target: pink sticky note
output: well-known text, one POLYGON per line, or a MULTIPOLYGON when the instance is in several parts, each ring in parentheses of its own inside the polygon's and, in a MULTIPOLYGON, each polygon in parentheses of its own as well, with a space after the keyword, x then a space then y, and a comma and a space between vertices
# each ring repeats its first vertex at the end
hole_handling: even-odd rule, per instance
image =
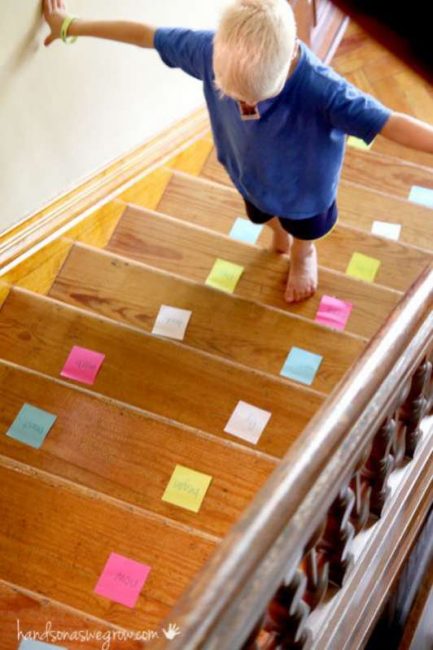
POLYGON ((97 594, 105 597, 112 601, 122 604, 130 608, 135 607, 141 591, 148 577, 151 570, 150 566, 142 564, 113 552, 110 555, 94 590, 97 594))
POLYGON ((344 330, 353 307, 352 303, 343 301, 331 296, 324 295, 321 300, 315 320, 317 322, 338 330, 344 330))
POLYGON ((105 358, 104 354, 96 352, 77 346, 73 346, 63 369, 60 374, 64 377, 72 379, 87 384, 93 384, 105 358))

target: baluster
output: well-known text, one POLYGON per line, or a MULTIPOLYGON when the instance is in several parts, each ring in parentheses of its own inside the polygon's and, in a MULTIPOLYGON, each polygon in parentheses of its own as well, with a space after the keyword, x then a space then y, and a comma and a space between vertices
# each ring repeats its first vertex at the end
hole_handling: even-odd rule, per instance
POLYGON ((318 548, 324 555, 329 564, 329 580, 336 585, 341 587, 343 583, 344 577, 351 567, 353 563, 353 556, 347 551, 355 533, 353 525, 349 521, 355 501, 355 497, 353 492, 348 485, 341 490, 338 496, 330 508, 328 512, 326 528, 323 538, 319 543, 318 548))
POLYGON ((429 394, 430 388, 429 386, 432 372, 432 366, 431 362, 425 359, 416 371, 412 379, 409 395, 400 409, 399 414, 400 421, 405 428, 405 436, 406 440, 405 449, 405 455, 410 458, 413 458, 421 433, 419 426, 422 419, 426 413, 430 396, 429 394))
POLYGON ((390 488, 387 485, 388 478, 394 467, 394 459, 390 452, 394 442, 396 431, 396 422, 392 417, 388 417, 384 422, 374 438, 370 454, 364 466, 361 471, 362 477, 366 484, 370 486, 371 490, 370 499, 370 512, 380 518, 386 500, 389 495, 390 488))
POLYGON ((371 487, 362 478, 362 470, 371 452, 371 444, 363 454, 355 470, 350 486, 354 493, 355 497, 354 507, 352 511, 350 520, 354 527, 356 532, 358 532, 364 528, 368 521, 370 513, 370 501, 371 487))
POLYGON ((314 533, 306 546, 306 552, 302 566, 307 578, 306 590, 303 598, 312 610, 321 602, 327 591, 329 579, 329 565, 322 554, 318 552, 316 547, 325 532, 326 520, 314 533))
POLYGON ((268 608, 265 626, 266 631, 274 635, 275 642, 277 648, 283 648, 286 650, 301 650, 307 646, 311 640, 310 632, 304 629, 306 619, 310 611, 309 606, 304 602, 303 597, 305 593, 307 580, 305 574, 297 570, 288 585, 282 585, 277 591, 268 608))

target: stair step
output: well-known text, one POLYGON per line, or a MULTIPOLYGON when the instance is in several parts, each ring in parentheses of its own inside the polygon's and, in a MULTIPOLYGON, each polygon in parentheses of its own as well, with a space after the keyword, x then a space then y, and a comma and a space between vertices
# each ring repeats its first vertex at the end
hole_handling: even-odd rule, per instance
POLYGON ((287 280, 288 258, 259 248, 238 242, 228 237, 159 213, 131 206, 127 206, 106 249, 164 270, 201 282, 205 281, 217 257, 245 266, 245 271, 236 288, 236 295, 282 309, 314 320, 322 295, 330 295, 353 303, 354 307, 346 330, 364 337, 372 337, 400 298, 400 293, 376 284, 366 283, 321 267, 319 291, 309 300, 296 304, 288 305, 284 299, 284 289, 287 280))
POLYGON ((339 214, 339 221, 350 226, 362 229, 370 233, 374 221, 380 221, 402 225, 399 241, 426 250, 433 250, 433 221, 431 209, 408 201, 404 199, 395 197, 346 181, 341 181, 338 198, 339 214))
MULTIPOLYGON (((431 209, 347 181, 341 181, 339 189, 338 203, 339 209, 339 223, 360 229, 370 233, 374 220, 402 224, 400 241, 426 250, 433 248, 433 223, 431 209)), ((220 215, 245 216, 244 204, 239 194, 233 188, 175 171, 172 176, 158 205, 157 210, 200 224, 210 211, 210 219, 206 222, 210 224, 212 229, 217 229, 220 219, 220 215), (206 215, 203 211, 202 204, 206 200, 206 215), (218 219, 213 206, 218 206, 218 219)), ((140 195, 137 191, 133 203, 147 207, 140 203, 140 195)), ((264 236, 269 242, 269 236, 261 235, 259 242, 264 243, 264 236)), ((224 232, 230 232, 230 224, 224 232)))
MULTIPOLYGON (((346 225, 336 225, 331 235, 316 242, 320 264, 330 269, 344 273, 354 252, 358 252, 381 261, 375 282, 391 288, 402 291, 407 290, 423 269, 432 261, 433 256, 430 252, 372 235, 346 225)), ((191 176, 175 174, 168 185, 157 209, 173 216, 226 234, 230 232, 236 216, 245 215, 243 202, 236 191, 196 179, 191 176)), ((264 228, 260 237, 260 243, 268 246, 273 238, 269 228, 264 228)))
POLYGON ((70 480, 126 502, 214 535, 223 536, 240 515, 275 467, 273 459, 241 445, 218 440, 211 436, 132 410, 101 397, 97 397, 65 383, 0 361, 0 393, 3 406, 0 416, 0 432, 6 433, 25 403, 57 416, 57 420, 40 449, 35 449, 5 435, 0 435, 0 454, 70 480), (211 476, 213 479, 198 514, 163 501, 162 496, 177 464, 211 476))
POLYGON ((422 166, 396 158, 371 151, 364 151, 348 148, 343 167, 342 177, 346 179, 389 194, 407 199, 412 186, 420 186, 433 189, 433 172, 422 166))
POLYGON ((324 395, 310 388, 220 359, 168 340, 163 340, 136 329, 29 292, 13 288, 0 311, 0 357, 58 378, 71 349, 75 345, 105 354, 106 358, 96 379, 90 390, 233 441, 234 438, 223 431, 239 400, 273 413, 256 447, 274 456, 282 456, 298 436, 323 402, 324 395))
POLYGON ((282 362, 292 345, 308 350, 329 360, 314 385, 317 390, 330 393, 362 351, 366 341, 350 334, 334 331, 303 318, 223 293, 202 285, 85 245, 74 244, 49 293, 51 297, 133 325, 150 333, 162 304, 193 311, 184 340, 185 344, 279 376, 282 362), (211 316, 212 327, 208 324, 211 316))
MULTIPOLYGON (((46 639, 47 623, 51 625, 50 629, 53 634, 59 632, 62 636, 62 648, 66 642, 68 650, 101 650, 101 639, 110 639, 110 650, 125 650, 125 642, 121 640, 120 632, 125 629, 110 624, 106 621, 93 617, 60 603, 14 584, 6 583, 0 579, 0 615, 2 623, 2 637, 0 641, 0 650, 17 650, 17 645, 26 635, 38 633, 40 639, 46 639), (82 632, 85 642, 78 640, 77 631, 82 632), (99 630, 100 638, 95 637, 99 630), (119 635, 117 641, 115 634, 119 635)), ((144 643, 130 638, 128 642, 128 650, 141 650, 145 647, 144 643)), ((51 646, 54 650, 60 646, 51 646)))
POLYGON ((167 521, 122 504, 92 491, 0 457, 0 482, 2 494, 2 534, 0 538, 0 554, 2 558, 2 579, 103 619, 135 629, 152 629, 158 625, 215 549, 218 539, 174 526, 167 521), (107 560, 112 552, 151 567, 150 574, 134 609, 121 606, 93 592, 107 560))
MULTIPOLYGON (((342 172, 343 179, 398 197, 408 199, 409 193, 412 186, 416 185, 428 188, 433 188, 433 173, 427 168, 370 151, 364 152, 348 147, 342 172)), ((232 186, 231 180, 218 160, 214 149, 210 154, 200 174, 203 177, 216 182, 232 186)))

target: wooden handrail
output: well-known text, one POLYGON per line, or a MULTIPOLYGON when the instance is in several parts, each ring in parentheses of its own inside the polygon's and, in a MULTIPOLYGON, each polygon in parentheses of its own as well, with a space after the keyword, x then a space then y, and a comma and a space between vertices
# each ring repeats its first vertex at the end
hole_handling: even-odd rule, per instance
POLYGON ((182 634, 168 643, 162 638, 150 644, 150 648, 233 650, 241 648, 285 577, 289 579, 297 569, 303 550, 362 457, 384 417, 396 400, 396 389, 405 383, 421 362, 432 340, 433 316, 429 313, 433 304, 433 266, 429 265, 422 273, 398 304, 386 322, 328 400, 308 425, 302 436, 290 449, 250 506, 220 545, 216 552, 170 613, 165 623, 175 623, 180 627, 182 634))

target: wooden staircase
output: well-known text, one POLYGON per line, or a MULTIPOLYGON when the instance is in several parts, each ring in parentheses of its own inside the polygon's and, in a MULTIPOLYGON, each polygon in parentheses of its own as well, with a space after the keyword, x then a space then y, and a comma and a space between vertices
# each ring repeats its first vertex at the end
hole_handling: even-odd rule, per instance
MULTIPOLYGON (((229 237, 234 220, 243 214, 242 202, 216 160, 210 136, 206 134, 180 155, 142 177, 76 227, 72 227, 36 255, 25 273, 8 272, 0 289, 0 524, 0 650, 18 648, 17 630, 44 632, 48 620, 54 629, 70 634, 57 644, 70 650, 101 648, 100 639, 74 640, 73 631, 110 633, 112 649, 152 647, 144 637, 121 642, 121 632, 160 631, 155 647, 212 648, 212 643, 196 645, 182 634, 173 641, 165 640, 160 628, 170 620, 170 611, 271 476, 288 450, 304 449, 303 430, 333 397, 377 332, 433 258, 433 211, 407 200, 411 185, 433 188, 433 176, 424 156, 401 159, 398 149, 363 151, 348 148, 339 197, 340 221, 332 235, 319 242, 320 288, 312 300, 289 306, 282 297, 290 260, 267 250, 269 235, 265 228, 254 246, 229 237), (126 607, 93 591, 111 552, 152 568, 134 608, 126 607), (198 513, 169 503, 161 498, 177 464, 213 477, 198 513), (36 449, 5 435, 25 403, 57 417, 41 448, 36 449), (225 432, 228 419, 240 400, 273 414, 256 445, 225 432), (101 370, 91 385, 63 378, 60 373, 73 345, 105 354, 101 370), (292 346, 324 357, 311 386, 281 376, 281 369, 292 346), (193 312, 183 342, 151 334, 161 304, 193 312), (333 330, 314 321, 323 295, 335 296, 354 305, 345 331, 333 330), (204 284, 217 257, 245 267, 233 296, 204 284), (354 251, 380 260, 378 275, 372 284, 350 277, 345 272, 354 251), (403 224, 400 242, 392 241, 370 234, 373 219, 403 224)), ((331 538, 322 526, 303 556, 303 576, 292 595, 297 620, 288 648, 338 648, 334 645, 314 646, 314 634, 323 624, 319 608, 310 615, 312 634, 303 634, 308 613, 329 595, 328 578, 338 584, 352 565, 340 556, 325 567, 313 564, 310 553, 331 544, 331 538), (319 569, 320 584, 310 585, 313 568, 319 569)), ((344 505, 344 548, 382 507, 373 508, 352 483, 357 500, 344 505)), ((402 449, 394 454, 394 482, 410 475, 418 460, 404 462, 402 449)), ((218 645, 218 650, 273 647, 263 628, 247 645, 218 645)), ((426 497, 416 519, 419 528, 429 501, 426 497)), ((431 427, 424 427, 424 449, 431 438, 431 427)), ((251 612, 250 633, 259 614, 251 612)), ((360 471, 369 458, 368 453, 356 467, 360 471)))

